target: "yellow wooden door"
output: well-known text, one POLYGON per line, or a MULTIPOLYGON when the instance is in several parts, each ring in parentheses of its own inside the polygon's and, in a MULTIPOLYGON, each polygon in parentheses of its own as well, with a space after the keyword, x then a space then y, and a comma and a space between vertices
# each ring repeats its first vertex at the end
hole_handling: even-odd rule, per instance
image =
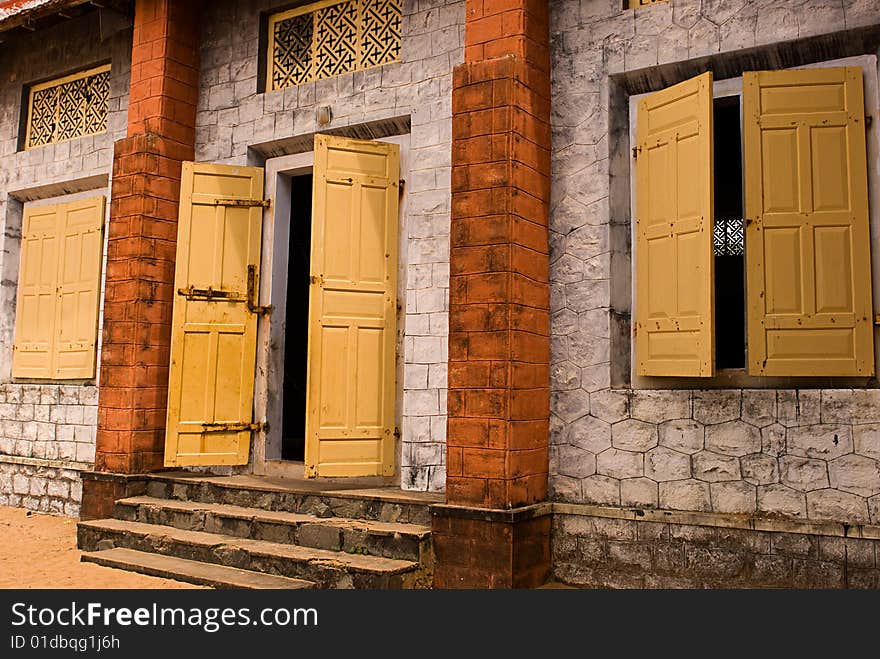
POLYGON ((204 465, 238 465, 247 463, 251 433, 260 427, 253 423, 253 394, 255 370, 257 317, 260 309, 255 306, 258 287, 262 219, 263 169, 209 164, 183 163, 177 250, 165 456, 165 466, 204 465))
POLYGON ((64 204, 28 208, 24 211, 22 231, 22 251, 18 287, 13 365, 13 376, 19 378, 37 378, 46 379, 54 377, 55 332, 57 319, 56 306, 58 287, 58 261, 60 253, 59 238, 63 221, 64 204))
POLYGON ((637 189, 636 222, 636 368, 638 375, 710 377, 714 374, 713 143, 712 74, 710 72, 647 96, 638 103, 638 140, 636 167, 637 189))
POLYGON ((873 325, 865 143, 865 119, 861 67, 745 72, 743 83, 747 226, 746 230, 748 301, 748 365, 750 374, 773 376, 873 376, 873 325))
POLYGON ((67 203, 62 222, 59 227, 60 249, 58 288, 58 302, 56 310, 55 378, 60 379, 78 379, 95 377, 97 324, 99 310, 103 247, 103 229, 105 213, 105 198, 101 196, 67 203))
POLYGON ((308 477, 389 475, 393 474, 396 334, 397 238, 399 179, 399 149, 397 145, 317 135, 315 145, 310 307, 306 447, 306 473, 308 477))

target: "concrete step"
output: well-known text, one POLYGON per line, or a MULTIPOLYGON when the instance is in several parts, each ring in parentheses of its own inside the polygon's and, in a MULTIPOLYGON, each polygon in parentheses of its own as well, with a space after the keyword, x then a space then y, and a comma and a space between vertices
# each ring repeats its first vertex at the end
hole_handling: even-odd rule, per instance
POLYGON ((428 586, 417 562, 368 555, 354 554, 205 532, 184 530, 169 526, 114 519, 104 519, 78 523, 78 545, 81 550, 91 552, 120 547, 207 563, 312 581, 320 588, 390 589, 428 586))
POLYGON ((262 510, 232 505, 183 500, 163 499, 144 496, 117 500, 115 515, 117 519, 174 527, 180 529, 213 533, 335 551, 366 553, 370 555, 416 561, 423 559, 430 548, 430 527, 411 524, 336 517, 320 518, 310 514, 262 510))
POLYGON ((145 552, 119 547, 93 552, 84 552, 81 557, 82 561, 118 569, 215 588, 232 589, 310 589, 315 587, 315 583, 307 580, 268 574, 152 553, 145 552))
POLYGON ((145 494, 150 497, 207 503, 225 504, 268 511, 283 511, 313 515, 320 518, 335 517, 415 524, 425 526, 431 526, 430 504, 442 502, 442 495, 404 492, 396 488, 384 487, 364 488, 328 483, 290 479, 273 479, 242 476, 222 477, 177 472, 176 474, 152 474, 148 477, 145 494))

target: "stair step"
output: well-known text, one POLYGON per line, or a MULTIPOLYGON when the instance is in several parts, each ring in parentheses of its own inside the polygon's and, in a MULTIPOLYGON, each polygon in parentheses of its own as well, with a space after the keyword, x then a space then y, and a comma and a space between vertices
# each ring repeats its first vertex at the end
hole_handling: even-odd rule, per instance
POLYGON ((432 529, 421 525, 335 517, 320 518, 309 514, 262 510, 240 506, 195 501, 162 499, 146 496, 137 496, 117 501, 116 516, 121 519, 174 527, 179 529, 218 533, 238 537, 345 552, 364 550, 373 555, 419 561, 432 529))
POLYGON ((146 495, 156 498, 225 504, 271 511, 283 511, 315 515, 319 517, 338 517, 389 522, 410 523, 426 526, 431 526, 431 505, 442 501, 442 496, 428 493, 409 493, 393 488, 346 488, 336 485, 336 489, 318 489, 317 484, 278 479, 274 481, 243 476, 215 477, 200 475, 179 475, 151 474, 146 482, 146 495))
POLYGON ((315 587, 315 583, 310 581, 190 560, 177 557, 139 551, 120 547, 93 552, 84 552, 81 557, 82 561, 142 574, 185 582, 198 585, 229 589, 310 589, 315 587))
POLYGON ((184 530, 169 526, 114 519, 79 522, 78 527, 78 546, 85 551, 95 551, 120 547, 231 567, 313 581, 319 588, 390 588, 413 587, 417 585, 419 563, 376 556, 346 553, 200 531, 184 530))

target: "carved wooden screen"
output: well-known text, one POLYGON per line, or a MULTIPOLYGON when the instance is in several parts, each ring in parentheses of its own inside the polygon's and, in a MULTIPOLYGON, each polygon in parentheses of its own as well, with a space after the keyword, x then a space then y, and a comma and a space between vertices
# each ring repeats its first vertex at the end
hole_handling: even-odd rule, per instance
POLYGON ((270 91, 398 61, 400 57, 401 27, 401 0, 328 0, 274 15, 269 19, 269 38, 267 87, 270 91))
POLYGON ((106 65, 33 86, 30 90, 25 148, 31 148, 103 132, 107 129, 110 81, 110 65, 106 65))

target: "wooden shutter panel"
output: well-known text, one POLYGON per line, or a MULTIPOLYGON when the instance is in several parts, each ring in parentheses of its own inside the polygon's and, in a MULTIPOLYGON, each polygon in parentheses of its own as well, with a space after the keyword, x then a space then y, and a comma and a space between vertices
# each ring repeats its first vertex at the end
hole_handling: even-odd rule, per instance
POLYGON ((58 264, 60 252, 59 227, 63 213, 63 205, 25 207, 23 218, 20 267, 18 285, 13 366, 12 376, 18 378, 49 379, 54 376, 54 358, 57 290, 59 269, 58 264))
POLYGON ((864 99, 860 67, 746 72, 743 81, 746 188, 749 372, 758 376, 870 376, 874 374, 870 252, 868 217, 864 99))
POLYGON ((399 149, 398 145, 319 135, 315 139, 315 156, 312 225, 312 283, 310 300, 306 460, 306 476, 363 476, 393 474, 396 335, 399 149))
POLYGON ((103 248, 103 230, 105 210, 105 198, 101 196, 65 204, 59 239, 60 251, 58 284, 59 290, 56 308, 55 365, 54 378, 59 379, 87 379, 95 376, 97 330, 100 296, 103 248))
POLYGON ((637 198, 636 219, 636 361, 638 375, 711 377, 714 373, 713 145, 712 74, 709 72, 645 97, 638 104, 637 198))
POLYGON ((182 172, 171 345, 171 353, 164 465, 169 466, 243 465, 248 463, 250 440, 253 429, 253 405, 258 311, 253 304, 259 282, 262 224, 263 170, 259 168, 184 162, 182 172))

